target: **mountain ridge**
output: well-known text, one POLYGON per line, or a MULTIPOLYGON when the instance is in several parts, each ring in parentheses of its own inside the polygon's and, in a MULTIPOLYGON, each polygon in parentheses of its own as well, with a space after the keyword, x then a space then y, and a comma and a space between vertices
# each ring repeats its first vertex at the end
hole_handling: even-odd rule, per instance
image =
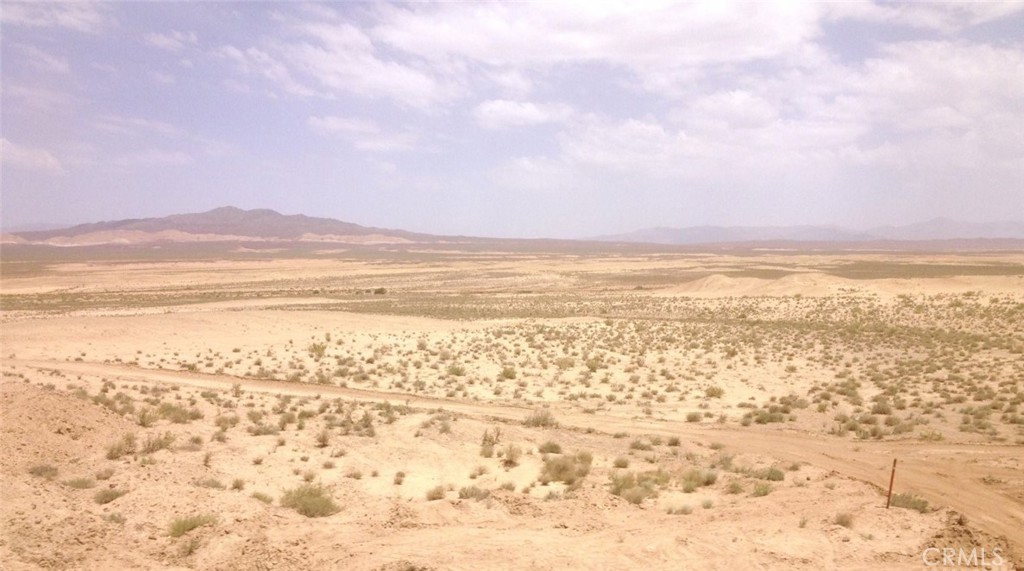
MULTIPOLYGON (((222 206, 205 212, 178 214, 161 217, 137 218, 81 224, 64 228, 3 233, 3 242, 65 246, 165 242, 254 241, 282 242, 291 241, 378 244, 401 243, 471 242, 498 239, 457 236, 443 236, 366 226, 329 218, 308 216, 303 214, 284 214, 268 209, 245 210, 232 206, 222 206)), ((659 245, 796 244, 838 244, 903 243, 954 240, 1024 239, 1024 222, 1010 221, 987 223, 960 222, 947 218, 937 218, 902 226, 879 226, 866 230, 854 230, 834 225, 756 226, 730 226, 654 227, 626 233, 568 241, 659 245)))
POLYGON ((935 218, 927 221, 900 226, 878 226, 862 231, 831 225, 759 226, 722 226, 658 227, 642 229, 626 233, 593 237, 592 240, 606 242, 646 243, 670 245, 686 245, 712 243, 756 242, 769 241, 814 242, 930 241, 937 240, 982 239, 1024 239, 1024 221, 1003 221, 988 223, 960 222, 946 218, 935 218))

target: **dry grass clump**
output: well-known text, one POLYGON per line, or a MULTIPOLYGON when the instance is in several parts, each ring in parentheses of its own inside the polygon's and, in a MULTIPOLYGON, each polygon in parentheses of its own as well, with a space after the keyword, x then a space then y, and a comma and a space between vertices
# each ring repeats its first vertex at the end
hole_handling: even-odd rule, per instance
POLYGON ((200 514, 173 519, 169 527, 169 535, 173 538, 179 537, 199 527, 212 524, 216 521, 216 517, 210 514, 200 514))
POLYGON ((119 440, 109 446, 106 452, 106 459, 115 460, 125 456, 135 454, 137 447, 137 443, 135 435, 131 433, 127 433, 119 440))
POLYGON ((112 488, 101 490, 94 495, 94 500, 97 504, 104 505, 109 503, 121 497, 127 493, 127 491, 120 490, 112 488))
POLYGON ((149 454, 157 452, 157 451, 169 448, 176 438, 171 432, 166 432, 162 435, 154 436, 148 436, 141 448, 141 452, 144 454, 149 454))
POLYGON ((631 503, 638 505, 648 498, 656 497, 658 493, 656 488, 667 484, 669 478, 668 474, 659 470, 637 474, 630 472, 610 475, 610 492, 614 495, 621 497, 631 503))
POLYGON ((489 491, 479 488, 476 486, 469 486, 460 488, 458 495, 460 499, 471 499, 479 501, 485 499, 491 495, 489 491))
POLYGON ((340 508, 333 500, 326 489, 322 485, 304 484, 296 488, 286 491, 279 502, 282 506, 294 509, 299 513, 307 517, 324 517, 339 512, 340 508))
POLYGON ((48 479, 52 479, 57 476, 58 470, 56 467, 48 464, 42 464, 33 466, 29 469, 29 473, 34 476, 48 479))
POLYGON ((891 506, 915 510, 921 513, 927 513, 929 509, 928 501, 912 494, 902 493, 893 495, 891 502, 891 506))
POLYGON ((87 489, 95 487, 95 481, 90 478, 76 478, 69 480, 65 481, 64 484, 69 487, 75 489, 87 489))
POLYGON ((434 501, 444 499, 446 491, 444 486, 439 485, 433 488, 432 488, 426 492, 426 499, 429 501, 434 501))
POLYGON ((536 410, 524 419, 524 425, 528 427, 534 427, 553 428, 558 426, 558 424, 551 412, 547 410, 536 410))

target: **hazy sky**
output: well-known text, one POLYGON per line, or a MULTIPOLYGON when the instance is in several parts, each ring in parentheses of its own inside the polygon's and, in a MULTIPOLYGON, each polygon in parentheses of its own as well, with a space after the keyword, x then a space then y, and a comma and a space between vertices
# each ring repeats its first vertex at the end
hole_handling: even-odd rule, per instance
POLYGON ((331 217, 366 225, 454 235, 582 237, 654 226, 836 224, 858 227, 915 222, 939 216, 975 221, 1024 219, 1024 2, 905 3, 901 2, 739 3, 582 2, 397 4, 363 3, 15 3, 2 4, 2 223, 7 227, 43 222, 72 223, 201 211, 225 205, 331 217))

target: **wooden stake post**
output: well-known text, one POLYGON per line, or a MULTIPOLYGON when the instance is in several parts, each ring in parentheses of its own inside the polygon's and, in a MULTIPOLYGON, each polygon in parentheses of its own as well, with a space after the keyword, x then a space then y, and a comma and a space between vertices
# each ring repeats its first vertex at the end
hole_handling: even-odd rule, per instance
POLYGON ((886 507, 886 509, 889 509, 891 502, 894 480, 897 461, 894 457, 889 486, 886 507))

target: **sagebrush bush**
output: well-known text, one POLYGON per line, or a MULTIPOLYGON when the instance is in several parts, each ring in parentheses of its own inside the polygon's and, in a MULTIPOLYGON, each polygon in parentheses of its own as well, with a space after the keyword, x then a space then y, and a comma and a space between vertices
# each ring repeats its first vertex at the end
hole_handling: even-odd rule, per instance
POLYGON ((299 513, 307 517, 323 517, 331 515, 340 511, 340 507, 335 503, 326 489, 322 485, 305 484, 285 492, 280 501, 281 506, 294 509, 299 513))

